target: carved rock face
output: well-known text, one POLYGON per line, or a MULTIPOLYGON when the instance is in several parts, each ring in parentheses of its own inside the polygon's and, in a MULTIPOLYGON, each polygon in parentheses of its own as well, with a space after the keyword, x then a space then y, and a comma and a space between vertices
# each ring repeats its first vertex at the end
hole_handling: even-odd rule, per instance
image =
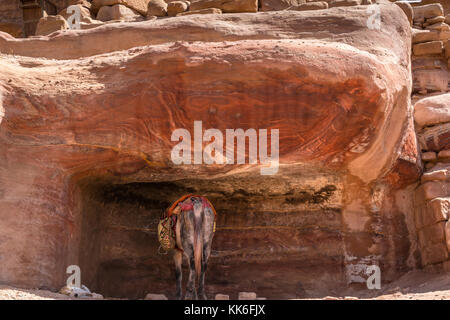
POLYGON ((388 33, 368 29, 366 8, 332 9, 325 12, 283 12, 179 17, 172 21, 161 20, 133 25, 113 25, 55 36, 47 40, 38 38, 15 42, 0 34, 0 52, 23 55, 0 60, 0 93, 4 116, 0 124, 0 213, 3 217, 0 232, 7 237, 0 245, 1 266, 0 281, 18 284, 57 287, 64 282, 66 264, 80 264, 88 288, 106 295, 144 296, 149 286, 171 296, 171 260, 156 255, 157 237, 151 233, 162 209, 185 193, 202 193, 210 199, 219 213, 207 284, 225 293, 239 286, 239 291, 251 291, 252 286, 268 292, 257 292, 266 297, 292 297, 327 291, 347 282, 362 281, 364 266, 383 261, 387 279, 395 276, 398 268, 406 268, 409 255, 408 206, 410 193, 404 187, 418 178, 417 151, 410 113, 410 40, 409 25, 400 8, 392 5, 381 5, 382 20, 388 33), (279 129, 279 172, 272 176, 260 176, 259 165, 174 165, 171 160, 171 134, 177 127, 192 130, 194 121, 202 121, 203 129, 279 129), (383 239, 377 236, 382 228, 390 228, 383 239), (318 285, 311 282, 318 277, 327 280, 318 285), (38 54, 55 60, 36 58, 38 54), (254 276, 265 272, 265 279, 254 276))

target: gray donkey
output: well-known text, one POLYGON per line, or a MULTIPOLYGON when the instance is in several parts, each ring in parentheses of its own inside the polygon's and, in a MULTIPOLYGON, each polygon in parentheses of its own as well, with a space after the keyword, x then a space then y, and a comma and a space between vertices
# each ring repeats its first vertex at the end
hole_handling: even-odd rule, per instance
POLYGON ((176 205, 180 208, 176 224, 175 232, 176 236, 176 247, 174 258, 176 269, 176 298, 181 300, 182 292, 182 263, 183 255, 186 257, 189 264, 189 276, 186 291, 185 300, 207 299, 204 286, 206 269, 211 250, 212 241, 215 229, 215 210, 205 197, 197 196, 191 196, 176 205), (198 292, 194 283, 197 282, 198 288, 198 292))

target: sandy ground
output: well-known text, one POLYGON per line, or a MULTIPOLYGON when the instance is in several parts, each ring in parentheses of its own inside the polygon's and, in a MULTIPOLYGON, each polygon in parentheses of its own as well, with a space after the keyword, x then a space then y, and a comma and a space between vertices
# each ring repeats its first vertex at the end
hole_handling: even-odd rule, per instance
MULTIPOLYGON (((450 300, 450 273, 440 274, 427 273, 422 271, 411 271, 395 281, 382 287, 380 290, 360 290, 348 289, 342 296, 336 297, 329 296, 321 297, 317 299, 332 300, 349 300, 364 299, 387 300, 450 300)), ((0 300, 75 300, 78 298, 72 298, 62 294, 52 292, 47 290, 27 289, 23 289, 0 285, 0 300)))
POLYGON ((29 289, 21 289, 3 285, 0 285, 0 300, 64 300, 71 299, 70 297, 58 293, 54 293, 50 291, 45 290, 29 289))
POLYGON ((391 300, 450 300, 450 273, 439 274, 433 273, 428 273, 417 269, 406 274, 397 280, 389 284, 383 285, 380 290, 363 290, 357 291, 347 290, 343 296, 339 297, 325 297, 322 299, 345 299, 349 300, 360 299, 391 300))

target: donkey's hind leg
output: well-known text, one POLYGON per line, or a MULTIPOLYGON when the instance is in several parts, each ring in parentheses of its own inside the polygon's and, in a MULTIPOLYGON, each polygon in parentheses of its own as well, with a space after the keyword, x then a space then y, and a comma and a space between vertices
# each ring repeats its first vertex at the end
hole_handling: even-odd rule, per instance
POLYGON ((207 269, 207 265, 210 254, 211 248, 211 242, 209 242, 204 244, 203 249, 203 254, 201 268, 201 272, 199 282, 198 295, 199 299, 206 300, 207 300, 207 297, 205 291, 204 284, 205 280, 205 276, 207 269))
POLYGON ((203 227, 202 225, 203 233, 202 231, 203 240, 202 238, 203 243, 202 262, 201 266, 201 270, 199 282, 198 295, 200 299, 207 300, 207 296, 206 295, 204 286, 205 280, 205 275, 207 270, 207 266, 211 251, 212 242, 214 235, 214 226, 215 216, 213 212, 209 207, 204 210, 203 227))
POLYGON ((185 300, 197 300, 197 295, 195 283, 195 267, 194 254, 193 245, 189 246, 185 249, 185 254, 186 254, 188 258, 189 268, 189 276, 186 288, 186 291, 185 300))
POLYGON ((182 296, 182 252, 178 250, 175 250, 174 257, 175 266, 176 284, 176 300, 180 300, 182 296))
POLYGON ((188 261, 189 269, 189 275, 187 284, 186 289, 185 298, 186 300, 197 299, 196 289, 195 284, 195 271, 194 248, 194 212, 192 210, 183 212, 182 217, 182 222, 181 226, 180 231, 181 244, 185 255, 188 261))

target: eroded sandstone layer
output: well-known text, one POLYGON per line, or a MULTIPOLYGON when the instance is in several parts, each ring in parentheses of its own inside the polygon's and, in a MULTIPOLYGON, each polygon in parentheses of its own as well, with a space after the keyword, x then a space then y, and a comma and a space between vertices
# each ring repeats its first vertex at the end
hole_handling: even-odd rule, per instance
POLYGON ((73 31, 20 40, 0 32, 0 227, 0 283, 57 289, 65 284, 67 265, 76 264, 81 267, 83 284, 105 296, 144 297, 146 292, 162 292, 173 298, 174 287, 172 259, 157 254, 156 227, 161 210, 186 192, 204 193, 214 204, 219 216, 207 280, 208 293, 252 291, 269 298, 305 297, 334 292, 349 284, 365 282, 367 265, 380 265, 384 281, 390 281, 416 265, 418 257, 412 207, 413 190, 421 172, 411 114, 410 25, 400 8, 391 4, 380 4, 382 29, 369 29, 367 7, 337 8, 307 12, 278 12, 190 16, 128 24, 112 24, 89 30, 73 31), (194 120, 201 120, 205 129, 279 129, 280 169, 274 176, 260 176, 260 165, 174 165, 171 160, 171 133, 178 127, 192 131, 194 120))

